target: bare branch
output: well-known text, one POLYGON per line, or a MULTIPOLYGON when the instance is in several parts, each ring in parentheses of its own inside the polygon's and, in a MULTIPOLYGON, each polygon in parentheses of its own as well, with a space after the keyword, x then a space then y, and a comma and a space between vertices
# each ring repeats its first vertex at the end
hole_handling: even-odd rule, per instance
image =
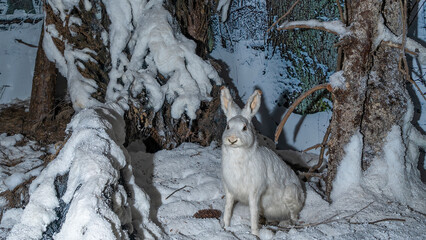
POLYGON ((340 6, 340 2, 341 1, 337 0, 337 4, 338 8, 341 21, 344 23, 346 22, 343 12, 341 5, 340 6))
POLYGON ((327 88, 329 91, 333 91, 330 89, 332 89, 330 85, 328 83, 324 84, 318 85, 312 88, 303 94, 298 98, 296 100, 289 108, 287 112, 280 123, 276 130, 275 135, 275 142, 277 142, 280 134, 281 134, 283 128, 290 115, 294 110, 300 103, 302 100, 314 92, 319 90, 327 88))
POLYGON ((321 30, 334 34, 339 35, 337 36, 342 37, 346 35, 348 35, 352 32, 340 21, 337 21, 321 22, 317 20, 310 20, 306 21, 298 21, 286 22, 281 25, 278 29, 279 30, 287 30, 300 28, 303 29, 314 29, 321 30))
POLYGON ((301 0, 297 0, 289 9, 288 11, 275 22, 271 25, 271 26, 267 31, 267 33, 276 25, 282 20, 290 14, 294 8, 300 1, 301 0))
POLYGON ((22 41, 24 40, 19 39, 15 39, 16 42, 20 43, 33 48, 38 48, 38 46, 22 41))
POLYGON ((331 132, 331 125, 329 125, 323 138, 323 143, 322 141, 321 147, 319 159, 318 163, 314 166, 310 168, 308 172, 310 172, 310 173, 315 171, 321 167, 323 162, 325 150, 325 148, 327 144, 328 138, 331 132))
POLYGON ((170 194, 165 198, 166 200, 172 196, 174 194, 179 191, 185 189, 183 188, 190 187, 186 185, 182 187, 178 189, 177 189, 170 194))
POLYGON ((307 152, 313 149, 318 149, 316 148, 322 147, 322 143, 321 143, 314 145, 302 151, 303 152, 307 152))

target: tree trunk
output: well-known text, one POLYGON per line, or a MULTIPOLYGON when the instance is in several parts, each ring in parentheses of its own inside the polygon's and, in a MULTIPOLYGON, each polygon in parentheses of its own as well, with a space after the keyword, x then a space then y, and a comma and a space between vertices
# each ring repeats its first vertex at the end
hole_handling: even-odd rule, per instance
POLYGON ((402 120, 407 108, 408 97, 403 76, 398 70, 399 50, 381 45, 376 50, 372 43, 377 35, 378 23, 382 14, 384 15, 386 24, 396 34, 402 34, 400 7, 398 1, 386 1, 370 0, 368 1, 347 1, 348 23, 353 33, 352 37, 342 40, 344 53, 343 74, 346 80, 346 88, 334 90, 333 114, 331 122, 331 134, 329 144, 329 155, 328 172, 326 184, 326 193, 329 199, 338 167, 346 154, 345 147, 358 132, 362 134, 362 154, 361 161, 363 170, 367 169, 372 161, 383 154, 383 144, 393 125, 402 125, 402 120))
POLYGON ((44 29, 42 29, 39 42, 37 53, 33 79, 31 96, 29 113, 30 121, 37 123, 40 123, 47 118, 51 118, 54 114, 53 110, 54 108, 54 97, 55 93, 56 77, 57 76, 55 64, 49 61, 44 51, 43 46, 44 29))

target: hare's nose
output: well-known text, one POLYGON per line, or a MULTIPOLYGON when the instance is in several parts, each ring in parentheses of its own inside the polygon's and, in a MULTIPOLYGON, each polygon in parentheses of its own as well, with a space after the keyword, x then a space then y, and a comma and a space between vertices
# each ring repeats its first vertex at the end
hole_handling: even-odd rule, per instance
POLYGON ((232 144, 235 144, 238 140, 238 139, 234 137, 230 137, 229 139, 228 137, 228 141, 232 144))

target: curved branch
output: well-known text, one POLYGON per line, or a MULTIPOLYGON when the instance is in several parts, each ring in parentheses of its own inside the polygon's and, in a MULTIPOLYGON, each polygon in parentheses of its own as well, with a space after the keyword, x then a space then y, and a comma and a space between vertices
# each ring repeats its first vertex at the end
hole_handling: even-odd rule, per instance
POLYGON ((287 112, 280 123, 276 130, 275 135, 275 142, 277 143, 279 136, 281 133, 284 126, 290 115, 294 110, 300 103, 302 100, 311 94, 319 90, 327 88, 331 93, 332 91, 332 89, 330 84, 329 83, 325 83, 325 84, 318 85, 312 88, 303 94, 298 98, 296 100, 289 108, 287 112))
POLYGON ((297 0, 289 9, 288 11, 275 22, 272 24, 270 28, 266 31, 267 33, 276 25, 283 19, 289 15, 297 4, 301 1, 299 0, 297 0))

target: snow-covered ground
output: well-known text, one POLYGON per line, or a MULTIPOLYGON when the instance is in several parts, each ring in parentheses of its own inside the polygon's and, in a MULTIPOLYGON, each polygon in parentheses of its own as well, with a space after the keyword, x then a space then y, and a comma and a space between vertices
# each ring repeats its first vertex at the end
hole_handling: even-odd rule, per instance
MULTIPOLYGON (((145 153, 143 144, 139 142, 134 142, 127 148, 131 157, 136 184, 147 192, 151 199, 151 219, 158 224, 165 234, 162 238, 171 239, 257 239, 250 232, 250 220, 248 206, 237 204, 234 210, 230 228, 224 229, 222 225, 222 220, 221 216, 213 214, 212 218, 200 218, 195 214, 201 210, 216 210, 223 211, 224 201, 224 193, 220 178, 220 148, 214 142, 209 148, 190 143, 186 143, 171 151, 164 150, 153 154, 145 153)), ((306 183, 307 195, 305 206, 300 214, 299 224, 282 227, 267 223, 261 226, 260 239, 330 239, 334 238, 343 239, 426 239, 424 228, 426 224, 426 216, 422 213, 393 201, 378 198, 359 192, 354 192, 330 205, 315 191, 315 186, 306 183)), ((9 229, 20 220, 22 209, 11 209, 4 212, 0 227, 0 238, 4 238, 9 229)), ((20 139, 20 135, 6 138, 10 144, 6 144, 4 151, 15 149, 12 139, 20 139)), ((23 153, 33 154, 32 150, 22 150, 23 153)))
MULTIPOLYGON (((126 151, 114 145, 116 141, 111 140, 119 130, 114 129, 106 122, 98 121, 84 130, 96 132, 101 139, 116 147, 115 152, 119 156, 120 166, 127 169, 133 168, 134 180, 137 186, 148 194, 151 200, 150 219, 162 229, 163 235, 153 234, 168 239, 257 239, 250 232, 250 220, 248 207, 240 204, 236 205, 230 227, 225 230, 222 226, 222 218, 215 209, 223 213, 224 201, 224 193, 221 181, 220 166, 220 147, 213 143, 209 148, 187 143, 173 150, 164 150, 154 154, 145 153, 143 143, 135 142, 130 144, 126 151), (200 210, 213 213, 213 218, 199 218, 200 210), (109 129, 106 134, 102 129, 109 129)), ((401 204, 391 199, 377 197, 382 189, 369 189, 368 194, 360 188, 346 193, 330 205, 316 191, 317 186, 312 183, 306 183, 307 199, 298 224, 294 226, 278 227, 272 224, 266 224, 261 227, 260 235, 262 239, 409 239, 426 239, 426 209, 401 204)), ((13 39, 19 39, 37 46, 41 24, 15 24, 11 29, 0 31, 0 88, 0 103, 10 102, 14 98, 26 99, 30 96, 31 82, 36 49, 17 42, 13 39)), ((265 55, 248 56, 256 51, 246 48, 248 42, 235 42, 234 53, 229 53, 219 47, 213 55, 235 64, 230 64, 230 74, 244 101, 256 86, 264 91, 264 103, 257 118, 262 124, 267 120, 278 122, 284 113, 284 109, 274 109, 274 103, 279 94, 275 85, 266 83, 265 79, 279 77, 280 71, 272 71, 284 62, 275 58, 265 61, 265 55), (269 71, 265 74, 261 74, 265 69, 269 71)), ((46 151, 53 153, 55 149, 38 149, 36 143, 30 141, 23 144, 21 135, 8 136, 0 133, 0 192, 11 189, 32 177, 39 175, 43 167, 40 157, 46 151), (14 162, 13 167, 5 166, 6 159, 14 162)), ((326 112, 303 116, 293 114, 286 125, 280 142, 285 143, 285 147, 301 150, 321 142, 331 113, 326 112)), ((22 222, 23 209, 4 209, 5 201, 0 197, 0 239, 6 238, 13 226, 22 222)), ((425 103, 418 94, 420 114, 418 123, 424 130, 426 125, 425 103)), ((71 165, 75 160, 73 155, 68 156, 64 153, 54 161, 57 166, 61 166, 61 161, 71 165)), ((262 131, 271 137, 275 129, 274 124, 263 124, 262 131)), ((121 187, 117 194, 118 204, 126 203, 125 191, 121 187)), ((109 148, 101 145, 96 153, 108 157, 109 148)), ((51 166, 42 177, 53 177, 56 170, 51 166)), ((147 218, 135 220, 157 230, 147 218)), ((119 217, 130 221, 125 214, 132 211, 124 209, 119 217)), ((135 207, 146 211, 149 204, 142 204, 135 207)), ((87 139, 85 143, 95 144, 90 136, 84 135, 87 139)), ((425 19, 425 11, 421 11, 419 19, 425 19)), ((421 198, 416 206, 425 206, 421 198)), ((80 143, 80 151, 86 150, 85 145, 80 143)), ((144 198, 144 194, 138 192, 139 200, 144 198)), ((104 166, 96 166, 94 170, 102 170, 104 166)), ((376 182, 380 178, 366 178, 376 182)), ((35 221, 34 225, 43 226, 43 224, 35 221)), ((81 188, 75 184, 76 192, 81 188)), ((84 157, 87 151, 79 154, 84 157)), ((356 183, 366 185, 375 183, 356 183)), ((76 144, 71 140, 68 145, 76 144)), ((375 174, 387 174, 382 171, 375 174)))

